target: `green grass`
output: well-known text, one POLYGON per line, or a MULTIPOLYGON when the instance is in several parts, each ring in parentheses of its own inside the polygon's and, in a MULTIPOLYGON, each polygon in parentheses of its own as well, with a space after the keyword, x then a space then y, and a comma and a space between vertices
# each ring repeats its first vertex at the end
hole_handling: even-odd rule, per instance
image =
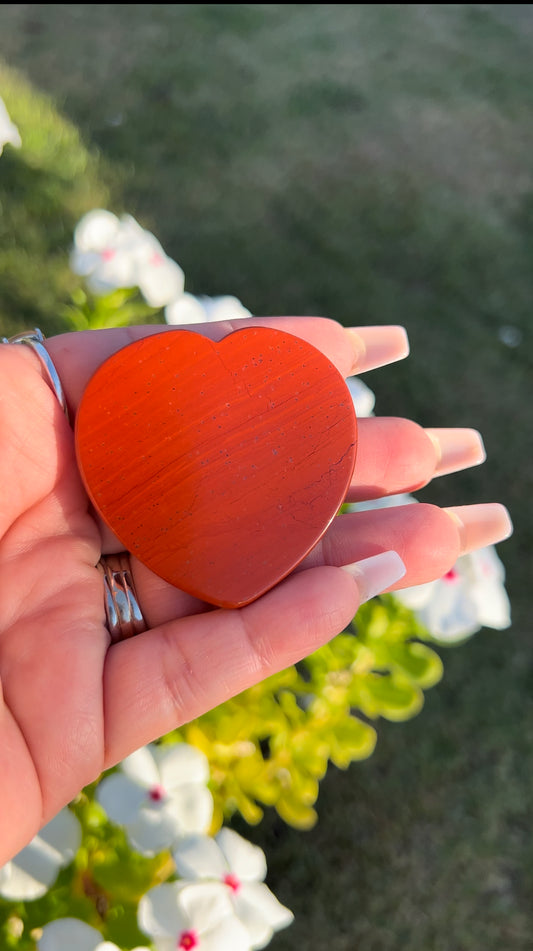
POLYGON ((59 330, 61 309, 73 284, 65 262, 72 228, 82 212, 98 205, 132 213, 155 233, 185 271, 189 291, 236 294, 256 313, 326 313, 348 324, 395 322, 407 326, 413 350, 409 361, 365 377, 376 393, 378 413, 409 415, 425 425, 472 425, 482 430, 489 456, 482 468, 438 482, 419 496, 446 504, 498 499, 508 504, 516 525, 515 537, 499 549, 508 569, 514 624, 510 632, 481 632, 467 646, 444 652, 445 682, 430 692, 424 712, 413 723, 381 726, 377 751, 369 762, 326 777, 319 801, 320 823, 310 834, 290 831, 271 815, 252 835, 267 848, 272 887, 296 911, 296 924, 272 943, 272 949, 326 947, 332 951, 522 951, 533 947, 533 865, 531 788, 533 732, 530 602, 533 532, 531 440, 533 255, 532 77, 533 13, 531 5, 58 5, 4 4, 0 10, 0 88, 25 141, 21 154, 6 149, 0 163, 0 318, 5 331, 38 323, 45 331, 59 330), (516 328, 522 343, 510 349, 498 337, 504 326, 516 328))

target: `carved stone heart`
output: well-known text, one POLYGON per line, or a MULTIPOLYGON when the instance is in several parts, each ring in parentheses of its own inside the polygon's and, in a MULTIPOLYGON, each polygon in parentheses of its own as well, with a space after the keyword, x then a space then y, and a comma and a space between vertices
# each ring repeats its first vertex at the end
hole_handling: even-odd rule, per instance
POLYGON ((238 607, 257 598, 292 571, 324 533, 344 499, 355 464, 357 429, 351 396, 340 373, 321 352, 299 338, 278 330, 258 327, 237 330, 217 344, 190 330, 166 331, 132 343, 106 360, 89 382, 77 412, 76 449, 81 475, 95 508, 123 545, 161 578, 203 600, 222 607, 238 607))

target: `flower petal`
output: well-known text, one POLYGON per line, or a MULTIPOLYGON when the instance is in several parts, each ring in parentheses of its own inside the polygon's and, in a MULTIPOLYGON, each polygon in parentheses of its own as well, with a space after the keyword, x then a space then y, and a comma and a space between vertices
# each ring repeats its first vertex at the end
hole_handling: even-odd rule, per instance
POLYGON ((283 905, 279 901, 264 883, 252 882, 243 884, 234 897, 234 905, 237 916, 247 929, 250 937, 251 945, 254 949, 264 947, 271 939, 273 932, 286 927, 291 924, 294 918, 293 913, 283 905))
POLYGON ((212 837, 204 835, 190 835, 179 839, 173 851, 173 855, 178 873, 185 878, 194 879, 214 879, 220 881, 229 870, 227 863, 221 850, 217 843, 212 837))
POLYGON ((199 951, 250 951, 250 942, 248 933, 246 929, 237 918, 231 916, 225 918, 211 930, 201 935, 199 946, 199 951))
POLYGON ((1 156, 4 144, 10 144, 18 148, 22 144, 20 135, 17 128, 11 120, 6 107, 2 99, 0 97, 0 154, 1 156))
POLYGON ((122 772, 132 780, 142 786, 151 787, 162 782, 157 760, 157 747, 149 745, 140 748, 125 758, 120 765, 122 772))
POLYGON ((114 773, 102 779, 96 789, 96 798, 112 821, 122 825, 129 825, 137 820, 140 808, 147 798, 148 789, 121 773, 114 773))
POLYGON ((31 901, 42 897, 55 880, 59 872, 60 865, 57 861, 57 854, 41 843, 33 842, 20 852, 15 861, 10 862, 0 870, 0 895, 9 901, 31 901))
MULTIPOLYGON (((105 941, 97 945, 94 951, 122 951, 115 943, 109 941, 105 941)), ((135 948, 131 951, 150 951, 149 947, 143 946, 138 946, 135 948)), ((175 942, 170 947, 171 951, 175 951, 175 942)), ((72 951, 77 951, 77 949, 72 949, 72 951)))
POLYGON ((265 854, 258 846, 251 843, 231 829, 223 827, 215 838, 225 857, 231 871, 236 874, 237 878, 242 881, 261 881, 266 877, 267 867, 265 854))
MULTIPOLYGON (((119 239, 122 244, 126 245, 131 249, 136 249, 143 248, 147 242, 157 241, 153 235, 139 224, 134 217, 128 214, 125 214, 120 217, 119 239)), ((157 242, 160 249, 159 242, 157 242)))
POLYGON ((419 612, 420 619, 430 632, 434 638, 444 643, 455 643, 471 635, 480 629, 481 625, 479 621, 476 606, 471 597, 464 579, 458 574, 457 577, 442 579, 436 583, 430 600, 419 612))
POLYGON ((165 319, 168 324, 173 325, 186 325, 206 322, 206 316, 205 311, 199 299, 188 293, 184 293, 165 307, 165 319))
POLYGON ((86 277, 94 272, 101 262, 101 256, 99 252, 89 251, 84 251, 74 247, 70 255, 69 262, 70 269, 76 274, 80 276, 86 277))
POLYGON ((81 828, 79 822, 69 809, 65 808, 47 824, 17 856, 0 871, 0 893, 8 900, 34 900, 44 895, 55 880, 60 869, 71 861, 81 842, 81 828))
POLYGON ((169 791, 181 785, 200 784, 207 784, 209 777, 209 763, 206 756, 198 749, 190 744, 178 743, 169 747, 154 747, 154 757, 159 770, 161 784, 169 791))
POLYGON ((414 497, 407 493, 399 493, 394 495, 384 496, 371 500, 352 503, 354 511, 361 511, 379 509, 406 505, 409 504, 418 504, 418 500, 414 497))
POLYGON ((119 288, 131 288, 137 286, 137 275, 131 257, 122 251, 118 251, 107 257, 100 256, 100 260, 94 270, 86 277, 86 285, 93 294, 102 295, 119 288))
POLYGON ((128 837, 133 848, 145 855, 152 856, 172 847, 179 835, 181 826, 178 818, 172 811, 159 804, 149 805, 140 809, 134 821, 128 824, 126 828, 128 837))
POLYGON ((375 404, 375 395, 372 390, 357 377, 350 377, 346 379, 346 383, 350 392, 356 413, 360 417, 372 417, 375 404))
POLYGON ((178 904, 178 896, 183 888, 176 882, 166 883, 151 889, 141 897, 138 906, 137 918, 139 929, 152 938, 171 938, 175 939, 178 934, 191 926, 186 910, 178 904))
POLYGON ((207 787, 195 784, 175 788, 170 794, 165 808, 172 811, 179 825, 179 835, 208 832, 211 824, 214 807, 212 794, 207 787))
POLYGON ((66 806, 46 825, 40 831, 37 837, 57 851, 61 858, 61 865, 65 866, 71 861, 80 846, 82 838, 81 826, 77 818, 66 806))
POLYGON ((481 625, 501 630, 511 626, 511 608, 510 601, 504 586, 505 576, 505 569, 493 545, 473 552, 458 561, 461 562, 469 558, 473 581, 471 594, 477 608, 479 621, 481 625))
POLYGON ((176 946, 176 937, 175 936, 171 937, 158 937, 153 939, 153 947, 158 951, 177 951, 176 946))
POLYGON ((226 320, 242 319, 252 316, 250 311, 245 308, 237 297, 228 295, 213 297, 204 297, 200 298, 205 314, 205 320, 212 322, 226 320))
POLYGON ((429 603, 433 594, 435 587, 439 581, 432 581, 419 585, 413 586, 394 592, 394 597, 407 607, 415 611, 419 610, 429 603))
POLYGON ((184 885, 180 890, 176 899, 190 927, 202 935, 211 930, 226 917, 233 915, 233 906, 227 888, 222 883, 201 882, 184 885))
POLYGON ((99 252, 105 249, 116 237, 120 228, 119 219, 112 213, 103 209, 94 209, 81 218, 74 231, 74 245, 79 251, 90 252, 99 252))
POLYGON ((183 270, 177 263, 165 255, 160 259, 156 257, 156 261, 147 261, 138 272, 138 286, 148 304, 152 307, 163 307, 169 304, 183 292, 185 278, 183 270))
POLYGON ((84 922, 75 918, 64 918, 54 920, 43 927, 42 934, 37 943, 39 951, 80 951, 95 951, 102 942, 102 937, 101 933, 84 922))
POLYGON ((473 596, 477 607, 479 623, 483 626, 498 630, 507 629, 511 624, 511 607, 510 600, 504 587, 496 583, 486 583, 476 586, 473 596))

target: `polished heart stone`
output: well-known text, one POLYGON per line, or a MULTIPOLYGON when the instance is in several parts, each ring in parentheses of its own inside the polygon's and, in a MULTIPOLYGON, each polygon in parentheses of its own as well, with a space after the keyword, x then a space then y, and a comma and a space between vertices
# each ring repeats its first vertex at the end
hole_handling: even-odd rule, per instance
POLYGON ((130 344, 109 358, 90 380, 81 401, 76 419, 76 449, 80 472, 93 505, 124 546, 162 579, 216 606, 237 607, 254 600, 291 572, 322 536, 343 501, 354 468, 357 434, 352 400, 342 376, 322 353, 296 336, 277 330, 258 327, 238 330, 217 343, 189 330, 165 331, 130 344))

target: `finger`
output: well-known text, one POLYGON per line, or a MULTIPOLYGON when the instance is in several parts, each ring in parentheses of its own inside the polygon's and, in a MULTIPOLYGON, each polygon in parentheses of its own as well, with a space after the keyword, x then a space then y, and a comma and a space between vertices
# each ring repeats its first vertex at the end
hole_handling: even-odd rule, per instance
POLYGON ((223 610, 171 622, 114 646, 108 651, 104 682, 107 731, 106 738, 106 766, 112 765, 133 749, 194 718, 270 675, 295 663, 343 630, 352 619, 361 601, 376 593, 405 570, 396 553, 387 553, 382 557, 357 565, 353 573, 325 567, 294 575, 255 602, 238 610, 223 610))
MULTIPOLYGON (((505 507, 497 503, 465 506, 446 509, 424 503, 414 504, 342 514, 334 520, 326 534, 296 570, 296 572, 323 565, 342 566, 365 559, 383 551, 394 550, 399 553, 406 567, 406 576, 394 587, 405 587, 425 583, 441 577, 453 567, 458 557, 473 550, 501 542, 513 532, 510 517, 505 507)), ((132 559, 132 569, 136 588, 144 616, 149 626, 155 626, 180 617, 212 610, 209 606, 161 580, 136 559, 132 559)))
POLYGON ((211 606, 163 580, 143 564, 136 557, 130 556, 130 564, 135 588, 145 621, 148 627, 152 628, 172 620, 213 610, 211 606))
MULTIPOLYGON (((360 420, 358 453, 354 479, 348 495, 348 501, 363 501, 388 495, 412 491, 427 483, 432 477, 462 466, 479 464, 484 457, 483 445, 476 430, 432 430, 431 434, 413 422, 403 419, 371 418, 360 420), (442 447, 436 442, 442 436, 442 447)), ((208 610, 205 603, 166 583, 135 558, 131 562, 136 587, 147 623, 151 627, 179 617, 208 610)), ((304 565, 326 563, 337 565, 372 553, 371 548, 351 548, 351 535, 359 537, 358 522, 343 516, 341 521, 335 520, 321 548, 316 548, 304 565), (338 555, 329 544, 329 538, 335 539, 334 545, 345 544, 338 555), (318 553, 323 551, 330 554, 324 559, 318 553), (339 528, 346 526, 342 534, 339 528)), ((430 538, 430 551, 421 553, 421 561, 432 571, 433 538, 430 538)), ((386 528, 387 520, 396 525, 398 516, 377 514, 371 517, 382 521, 382 529, 386 528)), ((385 548, 399 545, 396 529, 389 540, 384 542, 385 548)), ((109 537, 103 550, 110 552, 116 550, 118 543, 109 537)), ((434 569, 436 578, 446 571, 441 559, 434 569)), ((407 529, 416 529, 409 510, 409 519, 405 518, 407 529)))
POLYGON ((374 499, 384 496, 415 491, 428 483, 432 478, 482 463, 485 458, 485 452, 480 434, 474 429, 436 429, 426 430, 410 420, 395 418, 373 417, 359 419, 357 456, 353 479, 346 499, 353 502, 374 499))
POLYGON ((36 507, 45 501, 57 499, 56 520, 47 527, 51 534, 58 532, 64 521, 62 505, 70 511, 85 497, 80 480, 73 476, 74 458, 72 432, 56 397, 51 389, 39 376, 40 360, 29 347, 18 345, 1 345, 0 350, 0 376, 2 380, 2 396, 0 400, 0 431, 2 435, 2 449, 0 455, 0 479, 2 486, 0 501, 0 539, 19 516, 30 509, 34 510, 34 523, 38 523, 36 507))
MULTIPOLYGON (((393 362, 407 356, 409 350, 405 329, 395 326, 346 329, 334 320, 312 317, 257 317, 235 321, 223 321, 179 328, 200 333, 217 342, 233 331, 253 326, 269 327, 297 335, 323 352, 344 377, 393 362)), ((131 342, 161 332, 179 332, 178 328, 165 325, 150 325, 68 333, 47 340, 46 345, 60 377, 71 410, 75 411, 87 382, 104 360, 131 342)))
POLYGON ((441 577, 449 571, 460 556, 476 549, 501 542, 512 533, 512 524, 506 508, 498 503, 479 504, 444 509, 425 503, 412 504, 343 514, 335 519, 324 537, 302 563, 301 570, 316 565, 345 565, 390 549, 397 551, 406 566, 406 574, 394 587, 401 588, 425 583, 441 577))
MULTIPOLYGON (((485 460, 485 451, 480 434, 475 429, 436 429, 426 430, 410 420, 393 418, 373 417, 359 420, 357 458, 352 482, 345 501, 354 502, 367 501, 385 496, 412 492, 427 484, 432 478, 480 464, 485 460)), ((116 551, 120 544, 111 531, 102 526, 102 547, 105 554, 116 551)))

